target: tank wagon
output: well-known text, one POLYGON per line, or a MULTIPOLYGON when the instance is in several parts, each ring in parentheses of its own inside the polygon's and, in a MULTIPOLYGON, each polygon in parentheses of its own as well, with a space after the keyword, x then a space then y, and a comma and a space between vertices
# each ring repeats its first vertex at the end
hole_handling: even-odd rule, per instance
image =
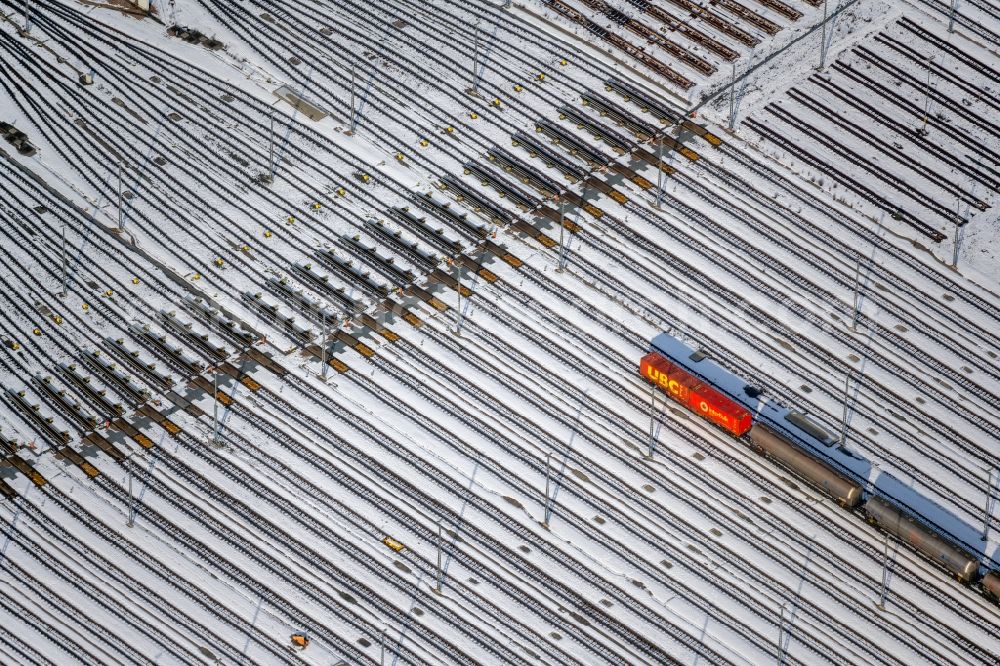
POLYGON ((749 428, 749 438, 752 448, 778 462, 822 490, 844 508, 853 508, 859 505, 862 499, 862 486, 847 479, 835 471, 830 466, 811 456, 765 425, 758 423, 749 428))
POLYGON ((795 411, 756 409, 757 417, 739 401, 752 406, 760 392, 743 380, 710 361, 703 352, 695 351, 679 340, 664 333, 653 337, 650 351, 639 360, 639 371, 644 380, 662 389, 671 399, 748 444, 751 449, 774 460, 833 499, 844 508, 861 512, 867 521, 904 542, 948 572, 964 585, 978 583, 983 595, 1000 604, 1000 571, 990 570, 980 579, 980 563, 978 558, 940 535, 911 514, 880 497, 872 496, 863 502, 863 487, 815 456, 793 438, 778 432, 783 429, 760 422, 760 418, 785 412, 783 418, 805 436, 830 441, 823 431, 795 411))
POLYGON ((991 598, 996 602, 1000 603, 1000 572, 996 571, 991 571, 984 576, 981 584, 986 595, 991 598))
POLYGON ((869 521, 906 543, 943 567, 963 583, 968 583, 978 576, 979 562, 972 555, 946 541, 903 510, 878 497, 872 497, 865 503, 865 512, 869 521))

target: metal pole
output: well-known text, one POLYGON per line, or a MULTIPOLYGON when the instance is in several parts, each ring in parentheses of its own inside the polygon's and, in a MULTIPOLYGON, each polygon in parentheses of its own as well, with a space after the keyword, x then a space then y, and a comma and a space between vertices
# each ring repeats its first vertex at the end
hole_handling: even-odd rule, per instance
MULTIPOLYGON (((961 235, 962 230, 967 222, 967 218, 969 210, 969 205, 967 202, 964 216, 962 214, 962 224, 956 224, 955 237, 953 245, 953 255, 952 268, 957 270, 961 235)), ((975 193, 975 184, 973 181, 972 191, 973 197, 975 193)), ((959 200, 958 207, 961 211, 961 200, 959 200)))
POLYGON ((822 39, 820 51, 821 59, 819 69, 823 70, 825 67, 826 47, 827 39, 827 0, 824 0, 823 9, 824 10, 822 28, 822 39))
POLYGON ((123 163, 119 161, 118 178, 118 226, 121 232, 124 228, 124 222, 122 206, 122 177, 123 163))
POLYGON ((861 256, 859 252, 857 259, 856 266, 854 289, 854 307, 852 317, 852 330, 856 331, 859 313, 860 297, 860 266, 861 256))
POLYGON ((931 76, 932 73, 930 68, 930 64, 933 59, 933 55, 926 60, 927 68, 927 80, 925 90, 925 106, 923 118, 923 122, 921 130, 921 134, 926 135, 927 131, 926 129, 929 112, 929 95, 931 76))
POLYGON ((559 245, 560 249, 557 268, 557 272, 562 272, 563 270, 564 234, 565 236, 564 227, 564 199, 560 195, 560 230, 559 245))
POLYGON ((887 533, 884 537, 884 554, 882 578, 882 582, 880 594, 880 599, 877 605, 878 608, 884 610, 884 605, 887 587, 888 571, 887 572, 888 562, 888 537, 887 533))
POLYGON ((735 62, 732 66, 731 83, 730 88, 729 103, 730 103, 728 128, 731 132, 734 128, 735 112, 735 92, 736 70, 735 62))
POLYGON ((546 457, 545 478, 545 489, 543 513, 543 521, 542 525, 547 528, 548 526, 548 510, 550 490, 550 480, 551 452, 549 452, 546 457))
POLYGON ((213 370, 214 374, 213 412, 213 435, 212 440, 213 444, 217 444, 218 426, 218 374, 217 370, 213 370))
POLYGON ((67 278, 67 261, 66 238, 66 226, 63 224, 62 229, 61 256, 62 262, 62 297, 66 297, 68 293, 67 278))
POLYGON ((845 445, 847 427, 848 397, 850 377, 849 371, 845 377, 845 387, 843 407, 842 422, 840 441, 841 446, 845 445))
POLYGON ((952 267, 956 269, 958 264, 959 244, 959 238, 962 227, 961 225, 956 225, 954 242, 953 245, 953 256, 952 267))
POLYGON ((381 656, 380 657, 380 666, 385 666, 385 635, 388 628, 384 628, 380 635, 381 656))
POLYGON ((354 93, 355 71, 357 67, 356 63, 351 62, 351 131, 354 132, 354 93))
POLYGON ((472 91, 478 91, 478 49, 479 45, 478 28, 478 24, 474 30, 474 46, 472 70, 472 91))
POLYGON ((460 335, 460 332, 462 320, 462 286, 460 280, 460 266, 458 261, 454 261, 455 271, 456 286, 457 300, 457 309, 455 331, 455 335, 460 335))
POLYGON ((31 0, 25 0, 25 32, 30 34, 30 22, 31 4, 31 0))
POLYGON ((322 337, 321 341, 322 351, 322 375, 325 380, 327 374, 327 355, 328 333, 327 321, 324 310, 321 314, 322 322, 322 337))
POLYGON ((948 33, 954 33, 954 21, 955 13, 957 8, 958 0, 952 0, 949 15, 948 33))
POLYGON ((654 453, 655 433, 655 407, 656 385, 651 383, 651 407, 650 416, 649 439, 649 446, 648 457, 652 458, 654 453))
POLYGON ((662 191, 663 171, 662 167, 663 163, 663 137, 661 134, 658 149, 658 182, 656 203, 656 207, 659 208, 662 200, 662 191))
POLYGON ((132 482, 133 476, 131 455, 127 458, 128 464, 128 489, 129 497, 127 526, 131 528, 134 523, 134 510, 133 487, 132 482))
POLYGON ((442 532, 440 518, 437 522, 437 567, 436 586, 435 591, 439 594, 441 594, 442 575, 442 532))
POLYGON ((991 512, 991 503, 993 491, 993 471, 991 468, 988 473, 987 484, 987 488, 983 532, 981 538, 982 541, 987 541, 989 532, 991 512))
POLYGON ((779 614, 778 633, 778 641, 777 645, 778 659, 777 664, 780 666, 783 662, 783 642, 784 620, 784 612, 787 602, 781 605, 779 614))
POLYGON ((268 169, 269 179, 272 183, 274 179, 274 172, 275 168, 274 161, 274 109, 272 108, 270 115, 269 147, 269 156, 268 169))

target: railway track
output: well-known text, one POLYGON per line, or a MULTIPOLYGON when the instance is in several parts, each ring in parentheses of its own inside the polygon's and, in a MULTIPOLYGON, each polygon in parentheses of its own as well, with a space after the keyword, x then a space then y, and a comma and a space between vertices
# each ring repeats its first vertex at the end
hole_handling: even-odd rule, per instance
MULTIPOLYGON (((296 250, 301 251, 306 251, 302 248, 308 249, 307 243, 289 243, 288 245, 282 246, 282 250, 268 253, 262 256, 265 261, 274 263, 283 262, 287 263, 288 258, 294 256, 296 250)), ((222 178, 233 178, 233 172, 220 169, 204 169, 191 172, 194 174, 209 174, 213 179, 222 178)), ((189 193, 179 192, 185 203, 198 205, 197 204, 206 200, 204 196, 200 196, 193 192, 189 193)), ((235 265, 233 269, 242 273, 263 277, 263 274, 240 263, 235 265)), ((274 199, 269 199, 267 205, 276 208, 282 206, 286 202, 291 203, 295 197, 290 198, 286 197, 282 200, 274 199)), ((301 187, 301 183, 294 185, 294 192, 300 196, 308 191, 308 189, 301 187)), ((422 567, 421 571, 427 571, 427 561, 413 560, 413 562, 420 562, 422 567)), ((626 500, 632 502, 638 502, 638 498, 634 494, 626 500)), ((357 214, 352 210, 349 215, 356 216, 352 218, 352 223, 356 222, 358 218, 357 214)), ((321 228, 318 222, 315 226, 309 225, 310 231, 321 228)), ((154 213, 149 215, 150 219, 155 219, 160 213, 154 213)), ((461 151, 455 151, 450 155, 461 155, 461 151)), ((111 186, 106 180, 104 187, 107 189, 111 186)), ((294 183, 298 183, 298 177, 296 176, 295 180, 290 179, 294 183)), ((300 135, 303 137, 309 136, 307 132, 300 135)), ((53 247, 50 257, 55 256, 53 247)), ((365 195, 371 199, 376 199, 371 195, 365 195)), ((484 138, 481 142, 485 143, 488 139, 484 138)), ((434 390, 440 391, 442 387, 438 387, 434 390)), ((426 525, 425 530, 422 534, 427 534, 426 525)), ((161 210, 170 210, 168 207, 161 210)), ((302 207, 301 203, 295 205, 302 207)), ((578 521, 583 519, 577 517, 578 521)), ((312 139, 302 139, 306 141, 312 139)), ((624 636, 622 633, 618 635, 624 636)), ((256 154, 259 154, 259 149, 256 154)), ((393 184, 394 188, 397 185, 393 184)), ((525 639, 528 636, 524 635, 525 639)))
MULTIPOLYGON (((600 445, 612 435, 601 433, 584 422, 572 425, 572 409, 568 404, 558 405, 538 392, 519 389, 508 373, 504 372, 499 363, 491 360, 488 355, 476 355, 474 366, 485 369, 488 377, 501 383, 506 390, 568 428, 575 428, 574 432, 597 451, 600 457, 584 456, 589 460, 614 460, 637 474, 642 472, 630 458, 622 455, 618 449, 600 445)), ((483 399, 482 392, 487 389, 474 387, 456 372, 445 370, 428 357, 423 359, 415 348, 407 350, 406 357, 415 359, 410 363, 419 368, 433 367, 442 376, 441 385, 457 387, 470 397, 479 397, 478 403, 490 406, 494 418, 505 423, 519 423, 519 432, 530 432, 534 442, 548 442, 548 446, 556 450, 560 443, 533 427, 495 396, 491 402, 483 399)), ((612 477, 600 464, 581 465, 591 482, 603 482, 609 489, 608 494, 620 498, 627 498, 636 506, 641 506, 646 500, 634 490, 607 480, 612 477)), ((790 588, 782 588, 757 566, 744 563, 740 577, 755 589, 770 591, 770 596, 780 599, 795 596, 790 588)), ((643 535, 645 540, 654 541, 662 538, 661 533, 647 530, 642 526, 656 522, 654 516, 647 516, 645 521, 629 521, 622 515, 611 515, 612 520, 628 524, 630 532, 643 535)), ((711 540, 701 543, 701 548, 707 548, 714 561, 733 563, 738 560, 736 553, 723 545, 716 546, 711 540)), ((673 563, 682 562, 693 571, 700 571, 702 567, 678 548, 664 552, 673 563)), ((819 619, 823 612, 810 601, 800 600, 800 609, 808 611, 813 619, 812 630, 827 626, 825 620, 819 619)), ((666 523, 681 526, 681 534, 697 533, 699 526, 671 511, 666 523)), ((624 435, 637 446, 641 446, 643 433, 633 426, 626 431, 619 430, 618 435, 624 435)), ((436 335, 436 342, 445 347, 453 347, 444 335, 436 335)), ((856 649, 866 649, 847 635, 841 634, 840 639, 853 644, 856 649)), ((878 647, 871 643, 866 646, 868 655, 878 652, 878 647)), ((731 533, 736 525, 722 521, 731 533)), ((691 499, 685 497, 684 501, 694 510, 691 499)), ((666 487, 668 479, 656 479, 666 487)), ((741 506, 738 510, 752 510, 751 506, 741 506)), ((891 661, 891 657, 884 654, 879 658, 891 661)), ((467 344, 462 349, 469 351, 467 344)), ((777 560, 776 553, 770 554, 777 560)))
MULTIPOLYGON (((481 349, 476 367, 491 367, 490 356, 500 353, 510 361, 510 367, 532 368, 532 382, 524 386, 538 386, 536 395, 563 396, 563 414, 570 415, 573 404, 589 402, 594 415, 607 422, 613 430, 603 437, 610 441, 617 437, 629 443, 632 449, 641 450, 648 436, 626 418, 602 408, 598 400, 571 384, 552 382, 540 366, 530 358, 491 333, 490 329, 468 321, 466 325, 474 335, 462 337, 466 347, 472 345, 481 349)), ((577 340, 560 352, 574 358, 563 360, 568 370, 581 371, 605 387, 611 395, 631 394, 635 403, 643 400, 642 390, 634 382, 622 381, 622 377, 629 377, 633 368, 629 358, 621 355, 614 368, 595 368, 595 359, 584 358, 578 351, 595 345, 594 341, 581 339, 577 340)), ((670 487, 675 484, 675 478, 690 479, 703 477, 706 470, 682 457, 670 456, 671 463, 682 468, 675 471, 677 477, 657 474, 652 470, 647 474, 659 487, 670 487)), ((818 552, 815 557, 826 561, 830 570, 836 572, 858 588, 868 588, 874 597, 878 586, 858 569, 818 552)), ((560 340, 573 338, 575 329, 566 327, 548 334, 529 332, 522 326, 516 329, 542 349, 552 348, 560 340)), ((762 541, 739 520, 729 518, 729 512, 723 512, 721 525, 730 534, 739 534, 767 553, 770 545, 762 541)), ((719 496, 713 500, 721 505, 730 503, 732 498, 746 496, 745 492, 729 485, 723 477, 714 477, 711 487, 719 489, 719 496)), ((791 536, 796 530, 774 517, 768 516, 759 530, 767 534, 780 533, 791 536)), ((678 424, 682 441, 696 442, 714 455, 717 445, 707 442, 703 436, 678 424)), ((754 477, 763 493, 772 492, 781 485, 759 478, 759 472, 744 469, 740 476, 754 477)), ((734 516, 746 512, 761 519, 761 513, 752 506, 738 505, 730 509, 734 516)), ((975 646, 974 641, 962 636, 947 637, 966 646, 975 646)), ((878 563, 879 553, 876 545, 866 549, 873 562, 878 563)), ((812 520, 819 529, 827 529, 824 518, 816 515, 812 520)), ((502 311, 498 309, 490 313, 499 323, 503 323, 502 311)), ((807 551, 808 542, 804 539, 798 542, 800 554, 807 551)), ((930 618, 914 607, 911 612, 929 622, 930 618)), ((700 485, 690 496, 696 497, 705 491, 700 485)), ((649 524, 658 524, 658 517, 646 516, 649 524)), ((671 517, 666 523, 684 522, 683 518, 671 517)), ((598 450, 602 458, 612 458, 606 451, 598 450)), ((587 460, 598 460, 598 456, 582 455, 587 460)), ((660 511, 673 511, 668 504, 661 507, 660 511)), ((789 495, 789 503, 798 503, 797 499, 789 495)), ((782 553, 773 552, 771 557, 784 557, 782 553)), ((691 526, 681 534, 694 533, 691 526)), ((491 375, 498 375, 498 369, 494 366, 491 375)), ((746 468, 746 463, 740 460, 739 465, 746 468)), ((450 379, 443 384, 450 385, 454 382, 450 379)), ((914 636, 914 640, 920 641, 922 637, 914 636)))
MULTIPOLYGON (((726 155, 746 169, 791 195, 799 203, 837 224, 840 229, 851 234, 883 254, 894 263, 926 278, 946 293, 989 318, 1000 318, 1000 308, 942 273, 939 268, 925 263, 886 240, 875 235, 875 230, 866 227, 861 229, 840 210, 813 197, 790 179, 733 148, 726 151, 726 155)), ((729 170, 725 172, 710 162, 704 161, 701 167, 750 198, 756 203, 779 218, 791 215, 790 210, 778 204, 746 180, 729 170)), ((794 218, 796 228, 810 231, 817 247, 842 247, 846 256, 853 252, 845 242, 836 240, 832 235, 810 220, 807 215, 797 214, 794 218)), ((879 281, 925 295, 929 306, 936 306, 936 297, 879 265, 874 265, 872 271, 879 281)), ((963 325, 976 329, 986 348, 1000 345, 1000 336, 978 325, 975 317, 963 317, 963 325)), ((940 310, 943 318, 948 319, 947 311, 940 310)))
MULTIPOLYGON (((962 450, 987 467, 993 462, 988 451, 977 446, 972 437, 963 434, 932 416, 919 416, 925 425, 942 433, 951 441, 956 441, 962 450)), ((877 335, 895 343, 895 347, 920 360, 928 366, 938 369, 944 365, 903 338, 895 331, 864 316, 858 318, 877 335)), ((728 211, 736 217, 746 217, 742 211, 719 197, 718 193, 707 190, 694 179, 683 178, 679 181, 693 191, 698 192, 701 198, 728 211)), ((668 194, 667 198, 676 210, 690 217, 698 228, 712 228, 717 224, 668 194)), ((837 299, 831 294, 824 294, 822 289, 813 281, 800 276, 795 282, 804 290, 813 292, 816 303, 829 303, 837 299)), ((678 233, 660 223, 640 210, 635 210, 638 214, 651 224, 669 233, 678 233)), ((774 262, 769 257, 761 259, 762 264, 774 266, 774 262)), ((699 242, 689 236, 683 240, 688 245, 699 242)), ((755 250, 748 246, 744 248, 748 256, 754 256, 755 250)), ((740 246, 745 244, 737 238, 732 244, 740 246)), ((838 279, 831 272, 827 276, 834 281, 838 279)), ((872 387, 879 392, 883 392, 883 386, 872 387)), ((944 375, 951 377, 954 373, 943 371, 944 375)), ((886 304, 886 308, 892 311, 891 305, 886 304)), ((812 263, 818 270, 822 267, 812 263)), ((841 278, 845 287, 849 285, 841 278)), ((976 469, 969 469, 970 473, 974 473, 976 469)), ((990 377, 996 377, 987 370, 990 377)), ((887 351, 893 350, 887 346, 887 351)), ((896 397, 902 401, 901 396, 896 397)))
MULTIPOLYGON (((716 322, 721 317, 730 316, 723 313, 741 312, 743 318, 753 311, 754 321, 759 322, 766 330, 781 331, 782 327, 764 312, 758 306, 743 302, 717 284, 699 284, 707 278, 702 278, 689 266, 686 270, 675 256, 671 262, 676 283, 678 274, 684 273, 693 283, 692 293, 716 295, 711 297, 702 297, 702 301, 713 302, 720 298, 725 303, 711 314, 716 322)), ((649 283, 651 291, 656 285, 649 276, 651 269, 647 266, 639 266, 634 259, 627 257, 618 249, 591 236, 585 240, 601 257, 612 257, 638 279, 649 283)), ((778 359, 788 372, 794 372, 795 363, 790 353, 761 335, 745 332, 734 337, 743 339, 750 348, 766 349, 769 359, 778 359)), ((619 279, 601 273, 601 269, 594 264, 582 265, 579 254, 575 266, 581 273, 596 282, 604 285, 618 298, 626 298, 633 290, 626 288, 619 279)), ((638 298, 633 296, 631 300, 650 318, 662 321, 663 327, 676 329, 679 320, 674 317, 664 318, 662 313, 668 311, 664 306, 644 297, 638 298)), ((847 369, 843 361, 816 345, 812 350, 811 358, 825 358, 827 363, 847 369)), ((765 376, 759 369, 745 363, 735 363, 741 376, 765 376)), ((779 391, 778 394, 786 404, 809 402, 807 398, 779 391)), ((827 333, 849 346, 857 344, 838 329, 830 329, 827 333)), ((950 496, 941 483, 928 476, 923 476, 925 482, 942 493, 941 498, 950 496)), ((974 502, 959 502, 965 511, 976 518, 980 516, 974 502)), ((835 405, 838 399, 834 388, 819 387, 835 405)), ((773 380, 767 383, 773 388, 781 386, 781 381, 773 380)), ((802 310, 800 314, 808 320, 815 317, 808 312, 802 310)), ((725 359, 734 359, 739 356, 730 353, 722 353, 725 359)), ((697 335, 681 326, 679 327, 697 340, 697 335)), ((615 229, 620 233, 628 233, 622 225, 615 229)), ((883 429, 893 431, 892 427, 883 422, 883 429)), ((637 237, 632 240, 642 246, 644 242, 637 237)), ((688 302, 698 312, 698 306, 693 302, 688 302)), ((858 348, 863 358, 867 352, 858 348)), ((661 276, 666 281, 669 276, 661 276)), ((730 327, 734 331, 739 329, 730 327)))
MULTIPOLYGON (((604 594, 632 612, 635 618, 649 618, 654 610, 640 605, 623 590, 601 583, 597 575, 572 561, 566 554, 554 552, 553 547, 533 536, 521 524, 506 520, 501 525, 506 529, 513 529, 519 539, 550 555, 553 564, 573 575, 598 587, 604 594)), ((583 598, 574 598, 576 593, 571 590, 553 588, 554 579, 549 575, 543 575, 542 581, 552 595, 564 597, 567 604, 589 617, 591 622, 615 627, 637 645, 633 648, 647 653, 660 651, 656 646, 617 621, 612 621, 590 602, 583 598)), ((429 434, 449 447, 460 446, 459 450, 471 459, 479 460, 482 466, 492 470, 502 478, 510 478, 491 459, 478 455, 475 450, 461 444, 463 438, 446 430, 444 424, 438 424, 429 434)), ((669 630, 669 624, 661 621, 653 624, 695 652, 724 663, 727 659, 709 648, 697 644, 692 637, 669 630)), ((393 441, 391 434, 380 432, 368 423, 345 420, 346 424, 354 423, 374 441, 392 442, 402 461, 413 459, 399 443, 393 441)), ((329 429, 304 414, 300 414, 296 418, 317 435, 329 438, 335 435, 329 429)), ((415 463, 419 465, 418 473, 428 481, 433 480, 438 473, 425 462, 415 463)), ((470 496, 468 502, 480 509, 487 516, 496 519, 497 513, 484 505, 480 499, 470 496)), ((376 397, 380 395, 380 387, 356 375, 358 380, 367 393, 376 397)), ((513 475, 512 480, 524 495, 536 492, 513 475)), ((412 409, 401 407, 415 423, 421 423, 412 409)), ((466 426, 481 431, 488 426, 465 421, 466 426)), ((537 460, 526 456, 521 462, 537 468, 537 460)), ((308 391, 299 390, 300 397, 314 399, 308 391)), ((475 526, 469 525, 465 529, 476 530, 475 526)), ((487 538, 487 543, 494 540, 487 538)))

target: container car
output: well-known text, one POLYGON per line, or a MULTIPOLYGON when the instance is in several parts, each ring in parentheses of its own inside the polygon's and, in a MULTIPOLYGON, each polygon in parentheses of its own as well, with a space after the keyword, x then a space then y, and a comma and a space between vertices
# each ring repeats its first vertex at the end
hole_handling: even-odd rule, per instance
POLYGON ((870 521, 911 546, 952 573, 960 583, 969 583, 978 575, 979 561, 968 553, 943 539, 912 516, 878 497, 872 497, 865 503, 865 511, 870 521))
POLYGON ((728 431, 735 436, 740 437, 749 430, 752 424, 752 418, 750 412, 658 352, 650 352, 640 360, 640 373, 644 378, 663 389, 669 396, 693 412, 728 431))
POLYGON ((822 490, 845 508, 853 508, 860 504, 862 497, 862 488, 857 484, 845 478, 824 463, 813 457, 791 442, 766 426, 756 423, 749 431, 749 438, 754 448, 779 462, 786 467, 822 490))

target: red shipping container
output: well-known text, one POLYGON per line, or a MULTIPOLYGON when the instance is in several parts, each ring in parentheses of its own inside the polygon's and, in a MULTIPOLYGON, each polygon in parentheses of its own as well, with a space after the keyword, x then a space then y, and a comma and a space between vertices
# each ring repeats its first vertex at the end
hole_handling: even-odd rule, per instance
POLYGON ((720 426, 735 436, 742 436, 752 425, 751 413, 700 379, 694 376, 659 353, 653 352, 643 357, 640 362, 640 372, 644 378, 660 387, 673 399, 704 418, 720 426))

